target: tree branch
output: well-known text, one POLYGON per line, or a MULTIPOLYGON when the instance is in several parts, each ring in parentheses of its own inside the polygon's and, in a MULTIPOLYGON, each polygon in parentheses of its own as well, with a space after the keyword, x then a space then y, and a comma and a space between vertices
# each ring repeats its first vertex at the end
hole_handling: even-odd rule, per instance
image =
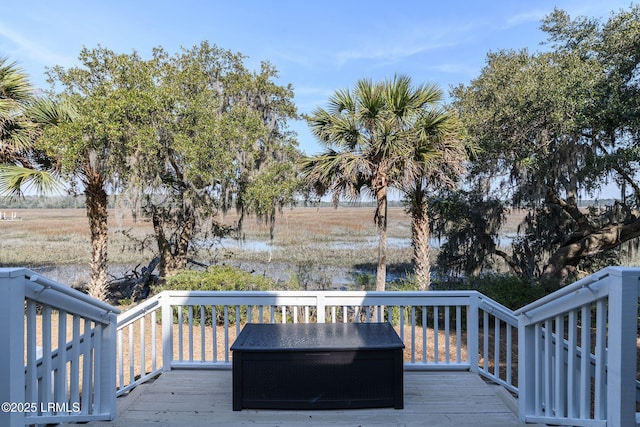
POLYGON ((512 257, 505 252, 498 249, 494 249, 494 254, 502 258, 509 266, 513 271, 516 275, 522 276, 524 273, 522 269, 516 262, 512 257))
MULTIPOLYGON (((620 175, 625 182, 633 188, 635 198, 638 205, 640 205, 640 187, 634 178, 625 172, 618 164, 614 163, 611 167, 620 175)), ((609 153, 605 148, 600 141, 596 141, 597 145, 604 153, 609 153)))
POLYGON ((558 283, 565 279, 575 268, 579 261, 585 258, 592 257, 605 251, 613 249, 630 240, 640 237, 640 219, 637 219, 631 223, 617 224, 612 224, 605 226, 585 235, 579 239, 563 245, 551 256, 543 271, 541 278, 543 282, 554 282, 558 283))
POLYGON ((569 203, 565 200, 560 198, 553 190, 550 186, 547 189, 547 201, 560 207, 572 218, 576 221, 579 227, 582 232, 590 232, 595 229, 595 225, 581 212, 577 205, 573 203, 569 203))

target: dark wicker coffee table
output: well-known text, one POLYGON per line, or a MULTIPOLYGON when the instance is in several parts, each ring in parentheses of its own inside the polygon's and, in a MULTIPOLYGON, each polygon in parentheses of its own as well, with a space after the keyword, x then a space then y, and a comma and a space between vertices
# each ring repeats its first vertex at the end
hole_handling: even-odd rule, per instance
POLYGON ((330 323, 326 324, 247 324, 243 329, 232 346, 233 356, 233 411, 244 408, 267 409, 337 409, 383 407, 403 408, 403 351, 404 345, 390 323, 330 323))

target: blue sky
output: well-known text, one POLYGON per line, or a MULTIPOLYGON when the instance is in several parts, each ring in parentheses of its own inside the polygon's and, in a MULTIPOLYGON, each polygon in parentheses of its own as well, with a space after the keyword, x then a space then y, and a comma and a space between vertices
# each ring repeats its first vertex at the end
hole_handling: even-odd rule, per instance
MULTIPOLYGON (((3 5, 0 20, 0 55, 17 62, 30 76, 36 87, 47 88, 44 69, 55 65, 74 66, 82 46, 95 47, 99 44, 120 53, 138 52, 148 58, 153 47, 161 46, 172 53, 205 40, 249 57, 246 64, 256 70, 261 61, 268 60, 280 71, 279 84, 293 84, 298 112, 307 113, 324 104, 335 90, 350 87, 361 78, 381 80, 397 74, 409 74, 416 83, 436 83, 446 92, 452 85, 465 84, 480 74, 488 51, 526 48, 537 51, 545 37, 539 29, 540 20, 557 6, 574 16, 607 17, 613 12, 630 6, 630 1, 604 0, 501 0, 489 1, 451 0, 439 2, 426 0, 406 1, 336 1, 308 2, 304 1, 180 0, 40 1, 20 0, 3 5)), ((308 154, 315 154, 319 149, 303 122, 291 126, 298 134, 301 149, 308 154)))

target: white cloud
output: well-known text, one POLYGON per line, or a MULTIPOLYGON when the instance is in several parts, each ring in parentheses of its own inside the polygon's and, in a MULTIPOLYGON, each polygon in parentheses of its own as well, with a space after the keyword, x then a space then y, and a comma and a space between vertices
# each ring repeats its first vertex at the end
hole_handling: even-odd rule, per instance
POLYGON ((10 42, 8 47, 6 43, 2 43, 7 51, 12 50, 17 55, 28 58, 32 61, 45 65, 58 64, 64 65, 72 63, 73 59, 61 55, 25 37, 21 34, 10 29, 4 23, 0 22, 0 38, 3 38, 10 42))
POLYGON ((414 55, 430 51, 454 47, 466 42, 477 28, 475 25, 458 25, 454 27, 435 28, 430 23, 424 23, 419 27, 415 27, 397 35, 391 34, 380 34, 376 40, 368 41, 355 48, 339 51, 333 55, 334 61, 338 66, 342 66, 346 63, 353 60, 383 60, 387 63, 393 63, 414 55))
POLYGON ((424 42, 424 44, 417 43, 411 44, 399 43, 389 43, 385 45, 375 45, 363 46, 360 48, 340 51, 335 54, 335 58, 337 65, 341 66, 348 62, 353 60, 370 59, 374 60, 379 59, 383 59, 389 62, 395 62, 403 58, 417 54, 426 51, 446 47, 451 45, 451 43, 424 42))
POLYGON ((443 63, 439 64, 433 65, 426 67, 427 69, 437 71, 442 73, 451 74, 457 74, 472 75, 477 73, 477 68, 465 63, 443 63))
POLYGON ((306 54, 298 55, 291 52, 286 52, 281 50, 277 50, 279 51, 272 52, 273 56, 279 60, 282 60, 287 62, 292 63, 305 68, 311 68, 313 65, 313 60, 306 54))
POLYGON ((545 16, 551 12, 550 10, 545 11, 539 10, 535 10, 527 12, 518 14, 511 16, 506 19, 506 25, 502 28, 507 29, 523 24, 534 22, 539 23, 545 16))

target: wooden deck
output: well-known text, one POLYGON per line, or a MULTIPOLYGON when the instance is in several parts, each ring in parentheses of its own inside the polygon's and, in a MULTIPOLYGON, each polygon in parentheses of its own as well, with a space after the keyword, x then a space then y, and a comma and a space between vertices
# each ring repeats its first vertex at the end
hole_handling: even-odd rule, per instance
POLYGON ((475 374, 467 372, 405 372, 405 408, 401 410, 387 409, 300 411, 296 410, 245 410, 232 412, 231 370, 175 370, 164 373, 153 382, 137 387, 129 395, 118 399, 118 416, 114 422, 96 422, 80 425, 101 427, 118 426, 209 426, 213 425, 230 426, 299 426, 303 424, 341 426, 515 426, 521 425, 516 415, 517 401, 501 387, 488 384, 475 374))

